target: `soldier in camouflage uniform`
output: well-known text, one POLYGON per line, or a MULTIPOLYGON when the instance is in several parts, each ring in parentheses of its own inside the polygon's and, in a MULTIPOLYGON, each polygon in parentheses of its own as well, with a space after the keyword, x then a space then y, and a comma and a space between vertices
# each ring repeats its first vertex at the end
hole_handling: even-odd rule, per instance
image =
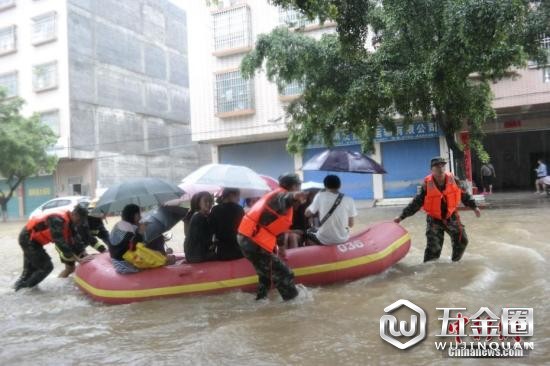
POLYGON ((397 224, 406 218, 413 215, 422 208, 427 212, 427 226, 426 230, 427 244, 424 256, 424 262, 438 259, 441 254, 445 231, 452 239, 452 261, 459 261, 462 257, 468 243, 467 235, 461 222, 457 209, 460 201, 466 206, 474 210, 477 217, 480 217, 480 211, 472 197, 466 191, 459 187, 458 183, 451 173, 445 173, 446 161, 440 157, 431 159, 431 166, 432 174, 426 177, 420 191, 409 205, 405 207, 400 216, 394 219, 397 224))
MULTIPOLYGON (((110 243, 109 232, 104 225, 103 214, 98 215, 91 212, 95 207, 95 202, 92 202, 88 207, 88 216, 84 223, 73 229, 74 231, 74 250, 78 257, 87 256, 86 249, 87 246, 91 246, 100 253, 106 252, 107 247, 97 240, 97 238, 101 239, 105 245, 109 245, 110 243)), ((63 254, 56 248, 60 256, 60 261, 65 265, 65 269, 58 276, 62 278, 65 278, 75 271, 75 267, 76 261, 72 258, 65 258, 63 254)))
POLYGON ((16 291, 22 288, 29 287, 33 287, 46 278, 53 269, 53 265, 50 257, 42 247, 52 241, 58 250, 62 255, 64 259, 73 259, 80 263, 84 263, 94 258, 88 255, 78 256, 78 249, 75 249, 74 242, 74 238, 79 226, 85 222, 87 215, 87 210, 81 206, 77 206, 70 212, 58 212, 47 214, 43 216, 30 219, 21 232, 19 236, 19 243, 24 255, 24 267, 21 275, 14 285, 16 291))
POLYGON ((280 177, 279 182, 281 188, 268 194, 258 201, 244 217, 239 227, 238 243, 244 256, 252 263, 259 278, 256 300, 260 300, 267 297, 272 281, 284 300, 291 300, 299 294, 294 282, 294 274, 281 259, 285 254, 283 247, 279 247, 277 252, 277 236, 289 230, 292 223, 292 211, 295 203, 305 201, 306 193, 298 192, 301 182, 298 176, 294 174, 286 174, 280 177))

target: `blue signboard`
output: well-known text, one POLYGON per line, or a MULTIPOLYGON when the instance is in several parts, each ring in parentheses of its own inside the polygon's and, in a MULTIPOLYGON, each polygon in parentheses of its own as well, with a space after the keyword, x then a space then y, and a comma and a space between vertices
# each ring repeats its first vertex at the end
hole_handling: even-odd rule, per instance
MULTIPOLYGON (((388 130, 380 126, 377 127, 374 142, 381 142, 409 140, 437 137, 443 135, 435 122, 415 122, 406 127, 402 125, 397 125, 395 134, 388 130)), ((334 146, 346 146, 359 145, 360 141, 353 134, 337 132, 334 139, 334 146)), ((314 148, 325 147, 320 137, 317 137, 309 144, 307 148, 314 148)))
POLYGON ((379 126, 376 131, 375 140, 377 142, 381 142, 405 140, 409 140, 427 138, 440 136, 441 133, 436 123, 432 122, 415 122, 406 127, 402 125, 397 125, 395 134, 379 126))

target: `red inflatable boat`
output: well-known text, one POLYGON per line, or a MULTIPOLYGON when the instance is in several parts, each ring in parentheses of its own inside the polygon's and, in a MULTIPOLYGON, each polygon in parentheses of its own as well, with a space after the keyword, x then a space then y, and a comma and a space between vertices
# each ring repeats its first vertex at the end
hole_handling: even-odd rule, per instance
MULTIPOLYGON (((257 281, 257 277, 251 264, 245 259, 189 264, 182 260, 173 265, 132 274, 121 275, 116 273, 110 261, 109 254, 103 253, 88 263, 81 265, 76 269, 75 280, 81 290, 95 300, 111 304, 120 304, 165 297, 205 294, 236 290, 254 291, 257 281)), ((311 286, 321 285, 348 281, 379 273, 391 267, 406 255, 410 247, 410 236, 404 228, 392 222, 377 223, 355 235, 347 243, 330 246, 310 246, 287 251, 287 262, 296 275, 296 282, 311 286)))

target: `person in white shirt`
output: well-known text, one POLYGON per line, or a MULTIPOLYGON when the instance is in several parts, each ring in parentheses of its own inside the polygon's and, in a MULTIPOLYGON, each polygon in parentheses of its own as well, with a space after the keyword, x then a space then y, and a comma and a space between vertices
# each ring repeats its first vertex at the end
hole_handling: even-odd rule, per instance
POLYGON ((548 175, 547 172, 547 167, 542 160, 543 159, 538 159, 537 164, 538 162, 538 165, 536 169, 535 169, 537 176, 535 183, 536 190, 535 194, 543 194, 545 193, 545 189, 544 178, 548 175), (540 191, 539 189, 540 186, 540 191))
POLYGON ((316 232, 310 232, 308 238, 312 241, 322 245, 340 244, 345 242, 349 239, 350 231, 354 224, 354 219, 357 215, 357 211, 353 199, 340 193, 341 182, 338 176, 334 175, 328 175, 324 180, 325 189, 317 194, 312 203, 306 210, 306 217, 312 217, 317 214, 321 222, 320 226, 316 232), (332 214, 328 215, 331 210, 333 210, 332 214))

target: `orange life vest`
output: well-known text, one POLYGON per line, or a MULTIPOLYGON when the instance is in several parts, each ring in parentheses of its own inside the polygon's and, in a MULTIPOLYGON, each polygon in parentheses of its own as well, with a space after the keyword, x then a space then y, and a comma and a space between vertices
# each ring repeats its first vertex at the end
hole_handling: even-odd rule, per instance
POLYGON ((242 220, 238 230, 238 233, 249 238, 261 247, 269 252, 273 252, 276 245, 277 236, 289 230, 292 224, 293 216, 293 208, 289 207, 284 215, 280 215, 268 206, 268 202, 276 195, 280 193, 286 193, 287 191, 283 189, 278 189, 265 195, 257 202, 253 206, 248 213, 246 213, 242 220), (260 217, 267 212, 277 218, 266 226, 260 225, 260 217))
POLYGON ((41 245, 45 245, 53 241, 50 228, 47 222, 48 218, 55 216, 62 218, 64 222, 63 227, 63 235, 67 243, 71 242, 70 215, 70 211, 66 211, 62 212, 52 212, 40 215, 30 219, 26 225, 26 229, 29 231, 31 240, 36 242, 41 245))
POLYGON ((462 190, 458 185, 452 173, 446 172, 445 177, 446 182, 444 191, 442 192, 438 189, 434 180, 433 175, 430 175, 425 178, 426 190, 426 194, 423 207, 427 214, 436 219, 443 220, 441 219, 448 219, 457 209, 461 201, 462 190), (445 218, 442 217, 441 206, 442 201, 445 201, 447 206, 447 212, 445 218))

